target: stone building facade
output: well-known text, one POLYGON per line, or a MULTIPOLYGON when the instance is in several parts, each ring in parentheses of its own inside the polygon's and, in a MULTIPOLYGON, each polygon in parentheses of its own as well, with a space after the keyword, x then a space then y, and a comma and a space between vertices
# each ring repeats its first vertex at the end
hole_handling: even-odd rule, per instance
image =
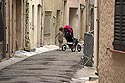
POLYGON ((18 50, 24 49, 24 1, 22 0, 0 0, 1 6, 2 10, 1 8, 1 12, 2 16, 1 14, 2 20, 1 19, 2 23, 1 21, 2 27, 2 29, 3 31, 1 35, 3 38, 3 40, 1 42, 2 45, 0 45, 0 48, 2 48, 2 52, 3 51, 1 56, 4 56, 2 57, 7 58, 12 57, 15 51, 18 50))
POLYGON ((3 40, 1 37, 0 40, 0 60, 3 57, 9 58, 14 56, 15 51, 20 50, 33 51, 31 50, 37 48, 35 47, 40 47, 44 45, 50 45, 54 44, 54 45, 58 43, 57 38, 55 38, 55 36, 57 33, 59 28, 62 27, 67 24, 71 26, 73 28, 74 32, 76 38, 83 39, 85 30, 85 19, 86 14, 85 5, 85 1, 83 0, 73 0, 75 1, 69 0, 0 0, 0 6, 1 10, 0 14, 2 15, 2 18, 0 18, 1 25, 0 26, 2 33, 0 32, 1 35, 2 34, 3 40))
POLYGON ((25 15, 29 17, 25 17, 25 42, 26 40, 25 44, 27 47, 26 48, 27 50, 37 48, 35 47, 40 47, 41 45, 42 39, 41 35, 42 37, 42 19, 43 21, 42 16, 43 10, 42 12, 43 8, 43 3, 42 5, 43 1, 41 0, 27 0, 25 7, 25 15), (27 34, 28 33, 30 34, 27 34))
POLYGON ((44 0, 43 3, 43 43, 42 41, 43 45, 57 44, 57 38, 56 40, 55 36, 57 33, 60 27, 63 27, 63 20, 64 14, 63 16, 64 6, 64 0, 44 0))
MULTIPOLYGON (((99 59, 98 67, 99 69, 99 83, 124 83, 125 81, 125 66, 124 62, 125 56, 124 51, 113 50, 115 49, 113 47, 114 35, 115 37, 114 33, 114 29, 115 23, 114 25, 115 21, 114 23, 115 17, 115 1, 121 1, 119 0, 98 0, 98 4, 99 12, 98 10, 99 14, 98 12, 99 19, 99 23, 98 21, 99 25, 98 29, 99 31, 99 44, 98 42, 99 48, 99 53, 98 51, 99 59)), ((121 3, 119 3, 125 5, 125 2, 121 3)), ((123 9, 124 11, 124 8, 123 9)))
POLYGON ((64 23, 65 24, 69 25, 73 28, 74 32, 74 37, 79 38, 77 39, 82 39, 83 41, 84 35, 83 33, 86 31, 86 19, 85 21, 86 17, 86 6, 85 8, 86 5, 84 0, 67 0, 66 2, 65 0, 64 6, 65 10, 64 15, 65 16, 64 23))
POLYGON ((57 44, 57 39, 55 37, 56 33, 57 34, 59 27, 62 27, 67 24, 74 28, 74 32, 75 30, 74 35, 76 38, 83 39, 84 35, 83 34, 85 31, 85 19, 86 14, 85 5, 85 1, 83 0, 73 0, 75 1, 69 0, 40 0, 36 1, 32 0, 33 1, 29 1, 30 12, 29 15, 29 28, 31 34, 30 35, 31 38, 29 38, 31 42, 31 47, 39 47, 44 45, 57 44), (39 2, 39 5, 41 12, 36 12, 37 8, 35 8, 35 5, 31 7, 31 4, 36 4, 37 6, 39 2), (38 19, 33 18, 34 15, 38 15, 38 14, 42 16, 39 16, 39 22, 38 19), (34 19, 34 24, 33 22, 34 19), (32 12, 34 11, 34 13, 32 12), (34 33, 34 37, 33 35, 34 33), (33 9, 34 7, 34 10, 33 9), (32 28, 33 27, 35 28, 32 28), (41 28, 38 28, 39 27, 41 28))

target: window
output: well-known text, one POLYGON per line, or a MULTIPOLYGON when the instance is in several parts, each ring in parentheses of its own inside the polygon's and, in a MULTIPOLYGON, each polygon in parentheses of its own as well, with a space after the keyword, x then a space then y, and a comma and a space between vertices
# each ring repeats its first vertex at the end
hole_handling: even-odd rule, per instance
POLYGON ((50 35, 50 31, 51 23, 51 12, 50 11, 46 11, 45 14, 44 29, 44 35, 50 35))
POLYGON ((125 0, 115 0, 115 11, 114 26, 114 42, 113 43, 115 51, 116 50, 125 51, 125 0))

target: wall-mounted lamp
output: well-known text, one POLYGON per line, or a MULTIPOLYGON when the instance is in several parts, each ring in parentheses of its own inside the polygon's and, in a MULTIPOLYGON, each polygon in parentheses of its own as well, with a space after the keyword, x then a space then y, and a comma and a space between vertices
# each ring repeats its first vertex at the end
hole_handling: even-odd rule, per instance
POLYGON ((56 21, 56 16, 53 16, 53 25, 56 21))
POLYGON ((56 18, 56 16, 53 16, 53 18, 56 18))

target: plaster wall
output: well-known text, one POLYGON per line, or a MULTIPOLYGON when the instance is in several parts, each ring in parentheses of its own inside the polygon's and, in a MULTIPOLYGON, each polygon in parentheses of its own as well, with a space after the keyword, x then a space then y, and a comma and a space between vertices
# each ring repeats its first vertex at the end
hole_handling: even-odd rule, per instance
POLYGON ((42 0, 31 0, 33 1, 29 1, 29 29, 31 44, 31 48, 40 47, 41 37, 41 33, 42 33, 41 29, 42 25, 42 13, 41 15, 42 11, 42 0), (40 19, 38 22, 38 7, 40 7, 40 12, 39 10, 40 14, 39 19, 40 19), (32 18, 33 19, 34 19, 34 24, 33 22, 32 18), (34 13, 34 17, 33 16, 34 13), (39 21, 39 25, 38 23, 39 21), (34 9, 34 12, 33 11, 34 9))
POLYGON ((125 55, 120 53, 111 52, 109 49, 113 49, 113 45, 112 44, 114 36, 114 9, 115 3, 114 1, 116 0, 99 0, 99 8, 98 6, 99 10, 99 83, 124 83, 125 81, 125 65, 124 63, 125 55))
MULTIPOLYGON (((44 14, 43 15, 45 19, 45 11, 51 11, 51 20, 50 18, 51 24, 50 31, 50 35, 46 35, 42 34, 44 35, 43 39, 44 37, 43 42, 44 45, 55 44, 56 41, 55 36, 57 32, 59 27, 62 27, 63 25, 63 4, 64 4, 63 0, 45 0, 44 3, 44 12, 43 10, 44 14), (59 16, 60 19, 59 24, 57 24, 57 10, 60 11, 59 15, 60 17, 59 16), (58 27, 56 26, 58 25, 58 27)), ((44 28, 44 22, 43 24, 43 30, 44 28)))
POLYGON ((84 34, 85 30, 85 12, 86 12, 84 8, 83 10, 83 14, 84 15, 80 16, 80 20, 79 18, 79 14, 80 14, 78 6, 80 6, 77 4, 81 3, 79 4, 85 5, 85 1, 83 0, 67 0, 67 4, 66 15, 65 13, 66 17, 64 20, 65 20, 65 26, 66 24, 71 26, 75 32, 74 33, 74 37, 78 38, 78 36, 79 34, 80 38, 83 38, 83 36, 80 36, 82 34, 80 33, 84 34), (75 7, 75 10, 71 12, 72 8, 73 10, 75 7), (81 20, 82 17, 83 19, 82 21, 78 21, 81 20), (81 32, 80 31, 81 29, 83 31, 81 32), (71 13, 74 12, 74 14, 71 13), (79 25, 83 24, 82 25, 82 26, 79 25))
POLYGON ((24 19, 24 14, 23 10, 24 6, 23 0, 19 1, 21 2, 19 3, 15 0, 5 0, 6 5, 5 6, 5 22, 6 20, 5 25, 6 28, 5 33, 6 35, 5 36, 6 42, 5 40, 6 44, 4 47, 7 48, 3 50, 6 52, 7 58, 12 57, 14 53, 16 50, 20 50, 24 48, 24 23, 23 25, 24 19))

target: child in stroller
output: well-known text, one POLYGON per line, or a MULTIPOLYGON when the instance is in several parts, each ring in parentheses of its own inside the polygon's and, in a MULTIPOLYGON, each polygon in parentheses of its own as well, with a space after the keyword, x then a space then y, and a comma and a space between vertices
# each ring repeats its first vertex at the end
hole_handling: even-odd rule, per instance
MULTIPOLYGON (((79 42, 78 39, 74 38, 73 34, 73 30, 70 26, 66 25, 65 27, 64 25, 64 36, 67 42, 68 47, 71 48, 72 52, 75 52, 76 51, 76 47, 79 52, 81 51, 81 46, 77 43, 79 42)), ((62 45, 62 50, 65 51, 66 49, 66 44, 62 45)))

